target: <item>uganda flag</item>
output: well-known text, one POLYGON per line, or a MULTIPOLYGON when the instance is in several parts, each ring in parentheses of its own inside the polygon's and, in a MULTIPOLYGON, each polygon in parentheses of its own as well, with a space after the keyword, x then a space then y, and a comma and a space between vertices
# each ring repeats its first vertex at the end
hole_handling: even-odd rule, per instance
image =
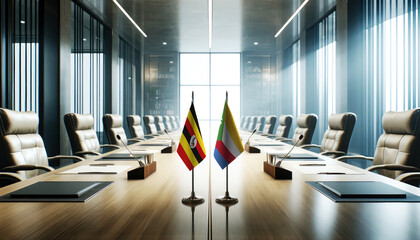
POLYGON ((214 156, 219 165, 223 169, 227 166, 243 152, 244 150, 237 128, 230 110, 226 100, 225 104, 221 122, 219 129, 218 136, 214 152, 214 156))
POLYGON ((190 171, 201 162, 206 156, 204 144, 202 138, 200 129, 195 110, 193 103, 191 105, 185 124, 179 143, 177 150, 178 154, 185 164, 190 171))

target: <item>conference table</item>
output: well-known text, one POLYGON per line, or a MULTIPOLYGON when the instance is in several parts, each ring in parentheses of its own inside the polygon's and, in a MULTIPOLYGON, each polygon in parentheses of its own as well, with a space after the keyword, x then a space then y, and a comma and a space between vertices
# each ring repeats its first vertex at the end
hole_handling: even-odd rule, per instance
MULTIPOLYGON (((79 166, 102 162, 100 157, 91 158, 0 189, 0 196, 40 181, 113 181, 110 185, 85 202, 0 202, 0 239, 7 239, 252 239, 420 239, 420 203, 394 202, 389 203, 383 202, 336 203, 307 184, 306 181, 319 181, 338 180, 342 181, 363 180, 380 181, 420 196, 420 189, 319 155, 327 163, 336 164, 360 172, 356 175, 334 175, 302 174, 299 170, 299 161, 283 161, 282 166, 293 172, 293 180, 275 180, 263 171, 263 162, 267 160, 265 151, 255 154, 244 152, 229 165, 229 194, 239 199, 239 203, 229 206, 217 204, 214 199, 225 194, 226 186, 226 171, 221 169, 213 158, 211 149, 207 149, 207 158, 195 168, 195 193, 206 199, 203 204, 193 206, 182 204, 181 199, 191 194, 191 174, 176 153, 165 154, 155 153, 154 160, 157 164, 157 171, 144 180, 127 180, 126 170, 119 174, 61 174, 59 173, 79 166)), ((122 161, 112 161, 116 165, 139 166, 136 161, 128 160, 122 161)), ((288 150, 292 146, 286 145, 282 150, 288 150)), ((158 151, 160 147, 149 147, 158 151)))

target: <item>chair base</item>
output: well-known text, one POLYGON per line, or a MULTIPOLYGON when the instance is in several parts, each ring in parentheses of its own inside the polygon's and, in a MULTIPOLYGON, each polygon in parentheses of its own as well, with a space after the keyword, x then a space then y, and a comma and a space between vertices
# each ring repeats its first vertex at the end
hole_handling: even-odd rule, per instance
POLYGON ((146 178, 156 171, 157 167, 157 165, 155 161, 143 167, 139 167, 134 169, 127 172, 127 179, 131 180, 140 179, 144 179, 146 178))
POLYGON ((290 180, 292 179, 292 172, 288 170, 281 167, 277 167, 273 165, 268 163, 269 162, 264 161, 264 172, 265 172, 275 179, 290 180))

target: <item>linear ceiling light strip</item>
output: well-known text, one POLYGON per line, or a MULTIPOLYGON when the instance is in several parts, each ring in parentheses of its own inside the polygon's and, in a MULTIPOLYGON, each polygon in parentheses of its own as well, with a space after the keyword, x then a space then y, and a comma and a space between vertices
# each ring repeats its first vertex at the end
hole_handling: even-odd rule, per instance
POLYGON ((294 18, 302 9, 307 3, 310 0, 305 0, 300 6, 294 13, 287 21, 280 30, 276 33, 274 37, 278 37, 280 34, 294 18))
POLYGON ((144 32, 135 22, 123 8, 117 1, 118 0, 113 0, 113 1, 115 4, 133 24, 142 34, 144 37, 148 37, 147 36, 144 32))

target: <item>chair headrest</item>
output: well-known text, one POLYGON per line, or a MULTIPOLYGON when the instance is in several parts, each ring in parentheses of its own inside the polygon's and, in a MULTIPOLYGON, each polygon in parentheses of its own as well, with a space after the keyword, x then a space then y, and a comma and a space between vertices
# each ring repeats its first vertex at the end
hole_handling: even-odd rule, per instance
POLYGON ((314 119, 315 121, 317 120, 317 116, 314 114, 302 114, 298 116, 297 123, 298 127, 304 128, 308 128, 312 123, 313 125, 314 119))
POLYGON ((117 114, 105 114, 104 117, 107 122, 109 127, 112 128, 118 128, 122 127, 123 123, 123 121, 122 116, 121 116, 117 114))
POLYGON ((2 123, 2 132, 4 135, 15 134, 25 134, 36 133, 38 129, 38 125, 39 121, 38 116, 35 112, 31 111, 26 112, 22 112, 1 108, 0 111, 2 123))
POLYGON ((328 119, 329 128, 335 130, 344 130, 348 121, 350 120, 355 121, 356 119, 356 115, 353 113, 344 113, 340 114, 331 114, 328 119))
POLYGON ((263 122, 264 118, 263 116, 258 116, 257 119, 258 124, 259 123, 263 122))
POLYGON ((146 124, 153 124, 154 122, 154 117, 150 115, 146 115, 144 118, 145 125, 146 124))
POLYGON ((267 116, 266 119, 266 124, 270 124, 273 125, 275 124, 277 119, 276 116, 270 115, 272 116, 267 116))
POLYGON ((155 116, 155 119, 156 123, 162 123, 163 121, 163 117, 161 116, 155 116))
POLYGON ((279 124, 283 126, 290 125, 292 120, 292 116, 290 115, 281 115, 279 118, 279 124))
POLYGON ((93 116, 90 114, 81 114, 73 113, 72 115, 74 122, 74 126, 75 130, 87 130, 92 129, 94 122, 93 116))
POLYGON ((390 111, 385 113, 382 120, 383 128, 386 133, 397 134, 409 134, 414 135, 418 134, 419 118, 420 109, 411 109, 413 110, 398 112, 394 112, 390 111))
POLYGON ((141 124, 141 120, 140 116, 136 115, 131 115, 127 116, 127 117, 131 122, 133 126, 136 126, 141 124))

